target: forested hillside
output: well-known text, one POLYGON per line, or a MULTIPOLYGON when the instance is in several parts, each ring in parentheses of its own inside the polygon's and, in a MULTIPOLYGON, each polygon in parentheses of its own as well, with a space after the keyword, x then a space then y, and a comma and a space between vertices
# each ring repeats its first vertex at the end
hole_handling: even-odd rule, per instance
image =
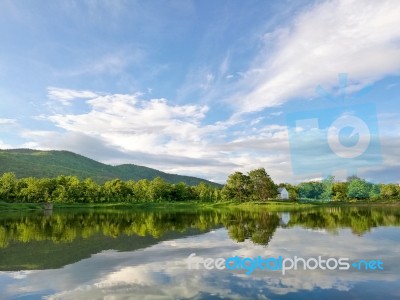
POLYGON ((176 183, 183 182, 189 185, 197 185, 202 182, 214 186, 219 186, 219 185, 209 181, 195 177, 164 173, 158 170, 142 166, 127 164, 115 166, 108 165, 74 153, 66 151, 43 151, 27 149, 14 149, 10 150, 0 150, 0 174, 11 172, 15 173, 18 178, 34 177, 39 178, 54 178, 60 175, 75 176, 82 180, 89 177, 98 183, 104 183, 105 181, 117 178, 123 180, 135 180, 146 179, 151 180, 159 177, 170 183, 176 183))

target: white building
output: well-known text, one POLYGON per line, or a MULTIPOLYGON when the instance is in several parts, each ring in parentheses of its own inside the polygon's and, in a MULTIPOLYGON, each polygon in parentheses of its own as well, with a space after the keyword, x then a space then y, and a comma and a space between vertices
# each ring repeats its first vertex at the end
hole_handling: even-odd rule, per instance
POLYGON ((278 198, 282 200, 288 200, 289 198, 289 194, 287 190, 285 189, 287 188, 282 187, 280 188, 278 188, 278 198))

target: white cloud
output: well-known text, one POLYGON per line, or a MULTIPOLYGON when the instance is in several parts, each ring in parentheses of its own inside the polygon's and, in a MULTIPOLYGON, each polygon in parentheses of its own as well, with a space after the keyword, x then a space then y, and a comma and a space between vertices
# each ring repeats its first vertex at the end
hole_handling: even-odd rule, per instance
POLYGON ((190 144, 201 143, 201 138, 204 132, 209 129, 199 127, 199 122, 203 117, 208 108, 204 106, 191 105, 173 106, 169 105, 165 99, 140 100, 137 95, 129 95, 116 94, 96 97, 85 102, 90 106, 90 112, 82 114, 59 114, 48 116, 48 120, 54 122, 57 126, 67 130, 100 137, 109 143, 125 150, 135 151, 146 149, 151 153, 163 152, 168 153, 170 148, 182 147, 188 149, 184 152, 189 156, 196 156, 196 153, 190 153, 190 144), (184 141, 184 146, 180 144, 184 141))
POLYGON ((16 125, 17 123, 16 119, 0 118, 0 126, 5 126, 16 125))
POLYGON ((98 96, 97 94, 91 91, 83 90, 77 90, 58 88, 54 87, 50 87, 47 89, 48 93, 47 95, 49 99, 58 101, 59 102, 64 105, 71 105, 70 101, 74 100, 75 99, 87 99, 94 98, 98 96))
POLYGON ((168 172, 202 177, 219 182, 224 182, 228 174, 232 173, 234 168, 241 171, 249 171, 254 168, 265 167, 272 175, 274 180, 285 181, 289 179, 287 175, 290 170, 290 160, 286 127, 277 125, 262 126, 250 133, 243 127, 228 141, 222 140, 226 130, 234 124, 220 122, 212 125, 201 125, 209 107, 197 105, 185 105, 177 106, 171 105, 164 99, 141 100, 138 95, 129 95, 115 94, 96 97, 85 101, 90 107, 90 111, 83 114, 57 114, 41 117, 52 122, 57 126, 67 131, 67 134, 39 131, 24 131, 23 136, 34 141, 43 148, 68 149, 93 158, 99 157, 100 161, 117 163, 127 162, 145 165, 168 172), (108 161, 105 157, 87 149, 100 148, 99 152, 109 153, 108 161))
POLYGON ((351 80, 349 90, 359 89, 370 83, 380 79, 389 74, 398 74, 400 70, 400 30, 400 2, 395 0, 381 1, 339 0, 320 3, 299 14, 294 20, 289 27, 281 28, 265 35, 265 47, 253 63, 253 68, 248 71, 239 85, 241 91, 234 96, 238 113, 258 111, 268 107, 278 106, 294 98, 314 96, 316 86, 320 84, 325 87, 332 88, 337 82, 336 73, 348 73, 351 80), (271 44, 275 46, 271 55, 271 44))

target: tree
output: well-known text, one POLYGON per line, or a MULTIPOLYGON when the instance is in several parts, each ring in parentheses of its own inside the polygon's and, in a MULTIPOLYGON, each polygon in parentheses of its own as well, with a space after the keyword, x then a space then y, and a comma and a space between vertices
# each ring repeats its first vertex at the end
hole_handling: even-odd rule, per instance
POLYGON ((90 178, 86 178, 81 184, 82 188, 83 200, 84 202, 89 203, 97 202, 99 198, 100 189, 99 185, 90 178))
POLYGON ((135 188, 136 182, 133 180, 129 180, 125 182, 125 185, 127 192, 128 195, 126 200, 130 202, 134 202, 140 200, 137 197, 136 193, 135 195, 135 188))
POLYGON ((166 182, 166 181, 159 177, 157 177, 151 181, 148 190, 149 200, 157 202, 157 201, 166 200, 170 200, 170 192, 171 188, 170 184, 166 182))
POLYGON ((298 185, 298 191, 300 198, 317 199, 321 199, 321 195, 323 194, 324 190, 324 186, 322 182, 312 181, 311 182, 307 182, 301 183, 298 185))
POLYGON ((397 185, 393 184, 382 184, 380 185, 380 189, 381 197, 384 199, 393 199, 397 197, 398 195, 397 185))
POLYGON ((127 190, 125 186, 124 182, 119 179, 112 179, 114 180, 106 181, 103 186, 103 190, 105 197, 108 202, 115 202, 123 200, 127 195, 127 190))
POLYGON ((213 197, 213 189, 211 188, 203 182, 201 182, 195 187, 195 191, 199 200, 203 202, 207 202, 212 201, 213 197))
POLYGON ((3 200, 3 199, 8 202, 12 202, 15 195, 17 184, 17 179, 15 174, 11 172, 8 172, 3 174, 0 178, 0 199, 3 200))
POLYGON ((203 202, 211 202, 213 201, 217 202, 221 200, 221 189, 218 188, 214 188, 208 185, 203 182, 202 182, 195 186, 194 188, 194 192, 196 195, 197 199, 203 202))
POLYGON ((68 203, 81 202, 83 197, 80 181, 78 177, 74 176, 69 176, 59 175, 55 180, 56 186, 54 192, 56 196, 57 200, 55 201, 60 202, 68 203))
POLYGON ((347 182, 349 182, 349 183, 354 180, 358 180, 362 179, 360 178, 356 175, 352 175, 347 177, 347 182))
POLYGON ((144 201, 149 200, 149 192, 150 184, 149 180, 145 179, 140 179, 142 180, 137 181, 134 186, 134 192, 135 196, 138 201, 144 201))
POLYGON ((348 183, 346 182, 334 182, 332 186, 332 190, 333 198, 334 201, 342 201, 347 200, 347 195, 348 183))
POLYGON ((381 190, 379 185, 377 184, 372 184, 371 187, 369 194, 369 198, 372 200, 379 200, 381 197, 381 190))
POLYGON ((43 178, 39 179, 31 177, 23 179, 24 183, 22 184, 23 188, 21 189, 20 194, 23 199, 28 202, 49 202, 53 201, 52 195, 57 187, 56 180, 47 178, 43 178))
POLYGON ((186 184, 182 182, 180 182, 180 183, 172 185, 170 188, 170 194, 171 200, 178 201, 183 201, 196 200, 196 194, 192 188, 186 184))
POLYGON ((322 180, 322 182, 324 190, 322 194, 321 195, 321 199, 326 200, 331 200, 333 195, 333 184, 335 180, 335 177, 333 176, 328 176, 328 177, 322 180))
POLYGON ((367 182, 363 179, 356 178, 356 179, 351 180, 349 184, 348 189, 347 195, 349 198, 361 200, 359 199, 368 199, 371 188, 371 184, 367 182))
POLYGON ((239 172, 235 172, 229 176, 227 181, 225 185, 222 190, 223 197, 227 200, 233 200, 241 202, 248 200, 249 194, 249 187, 250 183, 249 176, 243 174, 243 173, 239 172))
POLYGON ((266 201, 272 198, 276 198, 277 194, 277 187, 265 170, 264 168, 260 168, 251 171, 248 173, 250 192, 252 200, 262 201, 266 201))

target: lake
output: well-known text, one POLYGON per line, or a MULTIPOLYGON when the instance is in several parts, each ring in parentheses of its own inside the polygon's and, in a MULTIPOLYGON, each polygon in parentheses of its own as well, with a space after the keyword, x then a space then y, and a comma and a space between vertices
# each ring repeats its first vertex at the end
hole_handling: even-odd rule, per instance
POLYGON ((339 299, 400 299, 400 209, 396 207, 333 207, 329 208, 307 208, 289 211, 269 211, 264 208, 248 209, 215 209, 170 211, 164 210, 113 210, 65 209, 46 214, 41 211, 0 213, 0 299, 339 299))

